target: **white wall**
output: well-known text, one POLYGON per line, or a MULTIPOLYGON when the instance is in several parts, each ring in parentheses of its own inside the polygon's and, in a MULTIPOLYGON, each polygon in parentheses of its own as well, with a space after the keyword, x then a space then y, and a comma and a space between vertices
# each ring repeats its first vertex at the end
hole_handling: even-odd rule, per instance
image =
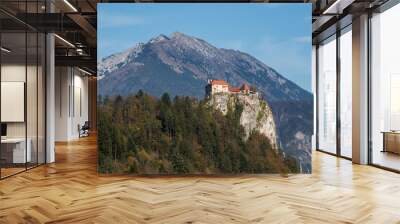
MULTIPOLYGON (((44 128, 45 124, 44 115, 44 87, 42 68, 35 66, 15 63, 9 64, 6 63, 1 65, 2 82, 24 82, 26 85, 26 107, 24 102, 22 102, 23 106, 19 109, 19 113, 26 114, 26 120, 19 122, 5 122, 7 125, 7 138, 25 138, 26 135, 29 140, 29 142, 32 153, 32 162, 36 162, 37 158, 39 163, 44 163, 44 151, 45 145, 44 138, 45 132, 44 128)), ((1 110, 6 113, 17 113, 15 108, 7 107, 2 107, 1 110)), ((24 94, 24 90, 20 90, 20 94, 24 94)), ((7 98, 6 94, 1 96, 7 98)))
MULTIPOLYGON (((25 82, 26 68, 24 63, 24 65, 12 64, 6 64, 1 66, 1 81, 12 81, 25 82)), ((25 137, 25 122, 10 122, 12 123, 7 123, 7 137, 25 137)), ((7 110, 7 108, 0 108, 3 110, 7 110)))
POLYGON ((313 117, 313 126, 312 145, 312 150, 315 150, 316 148, 316 107, 316 102, 317 104, 316 97, 316 56, 316 47, 314 44, 312 47, 312 70, 312 75, 311 84, 313 95, 314 104, 313 109, 314 116, 313 117))
POLYGON ((70 67, 56 67, 55 100, 55 141, 70 141, 79 138, 78 125, 83 125, 85 121, 88 121, 88 78, 81 72, 78 69, 70 67))
MULTIPOLYGON (((55 143, 54 145, 55 139, 55 41, 54 34, 50 33, 46 35, 46 75, 45 79, 46 85, 46 129, 46 163, 50 163, 55 162, 55 143)), ((46 2, 48 8, 53 12, 54 8, 50 2, 51 1, 46 2)))
POLYGON ((54 112, 55 118, 55 141, 68 141, 69 126, 68 122, 69 114, 68 107, 69 109, 69 89, 70 81, 69 68, 65 67, 56 67, 55 70, 55 114, 54 112))
POLYGON ((352 162, 360 164, 367 164, 368 160, 368 37, 368 15, 364 14, 356 18, 353 18, 352 29, 352 103, 352 162))
POLYGON ((82 126, 85 122, 86 121, 88 121, 88 78, 83 76, 80 72, 77 76, 76 73, 77 69, 76 71, 75 69, 74 82, 73 81, 74 89, 74 93, 73 91, 74 96, 72 96, 74 100, 73 104, 72 113, 71 125, 72 129, 71 130, 71 135, 75 138, 79 138, 78 125, 82 126))
MULTIPOLYGON (((3 64, 1 67, 1 75, 2 73, 1 82, 22 82, 26 83, 25 77, 26 75, 26 70, 28 73, 28 81, 29 87, 36 86, 36 80, 32 80, 30 76, 34 73, 36 76, 36 67, 32 66, 28 66, 16 64, 3 64)), ((27 88, 27 106, 30 107, 27 112, 27 118, 29 123, 28 126, 28 132, 31 126, 36 131, 36 121, 37 117, 36 113, 31 112, 34 110, 36 112, 37 103, 36 100, 36 88, 27 88), (35 122, 32 124, 30 123, 35 122)), ((8 126, 7 129, 7 133, 9 137, 25 137, 25 122, 7 122, 8 126)), ((6 110, 9 108, 2 108, 2 110, 6 110)), ((29 132, 27 137, 30 137, 29 132)))

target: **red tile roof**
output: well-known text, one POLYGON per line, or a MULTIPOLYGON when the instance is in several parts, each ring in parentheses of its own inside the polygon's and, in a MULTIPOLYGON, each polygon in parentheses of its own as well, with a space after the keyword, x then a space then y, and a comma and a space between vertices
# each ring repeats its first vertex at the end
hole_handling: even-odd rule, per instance
POLYGON ((211 80, 211 85, 228 85, 228 83, 227 83, 223 80, 211 80))
POLYGON ((250 86, 246 84, 243 84, 240 89, 243 90, 250 91, 250 86))
POLYGON ((231 87, 230 85, 229 90, 231 92, 240 92, 240 88, 236 87, 231 87))
POLYGON ((248 84, 244 84, 239 88, 240 87, 235 87, 231 86, 224 80, 209 80, 209 84, 212 85, 219 85, 226 86, 228 87, 228 91, 234 93, 238 93, 242 91, 250 91, 251 89, 249 85, 248 84))

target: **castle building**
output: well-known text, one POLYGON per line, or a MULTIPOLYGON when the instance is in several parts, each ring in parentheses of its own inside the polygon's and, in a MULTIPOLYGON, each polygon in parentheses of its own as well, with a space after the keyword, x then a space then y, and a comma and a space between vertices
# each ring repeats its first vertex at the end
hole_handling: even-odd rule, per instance
POLYGON ((212 80, 208 80, 208 84, 206 86, 206 96, 210 96, 217 93, 227 93, 236 94, 240 93, 245 94, 256 94, 256 92, 251 90, 250 86, 247 84, 246 83, 241 86, 240 88, 231 86, 224 80, 214 80, 210 79, 212 80))
POLYGON ((249 85, 247 84, 243 84, 240 89, 240 92, 247 94, 251 93, 251 89, 249 85))
POLYGON ((211 94, 218 93, 228 93, 229 91, 229 84, 223 80, 210 80, 209 79, 208 84, 206 87, 206 92, 208 92, 213 93, 211 94), (208 88, 208 91, 207 90, 208 88))

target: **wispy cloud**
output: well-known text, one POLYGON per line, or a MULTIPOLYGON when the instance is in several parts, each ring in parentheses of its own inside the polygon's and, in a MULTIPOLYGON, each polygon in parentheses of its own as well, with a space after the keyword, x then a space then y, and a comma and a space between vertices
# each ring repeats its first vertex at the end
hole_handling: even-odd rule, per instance
POLYGON ((126 15, 116 15, 110 14, 112 15, 103 14, 103 16, 99 17, 99 24, 100 24, 104 27, 126 27, 140 25, 145 25, 149 23, 149 19, 142 16, 126 15))
POLYGON ((309 85, 308 80, 308 73, 310 70, 311 64, 303 63, 310 60, 305 60, 305 58, 312 56, 308 54, 298 48, 299 43, 305 46, 307 42, 303 42, 307 39, 306 37, 298 38, 294 38, 302 41, 302 43, 297 42, 293 40, 282 40, 274 38, 266 37, 259 41, 257 45, 253 46, 255 54, 255 56, 269 66, 278 70, 281 74, 294 81, 302 87, 307 89, 309 85))
POLYGON ((99 41, 98 46, 98 55, 97 59, 99 60, 110 55, 110 52, 116 53, 124 51, 129 48, 135 46, 135 44, 140 42, 134 39, 128 41, 124 40, 106 39, 102 39, 104 40, 99 41))
POLYGON ((231 49, 243 51, 245 48, 245 44, 243 40, 227 40, 218 44, 217 46, 221 48, 231 49))
POLYGON ((298 43, 311 43, 311 36, 298 36, 300 37, 295 37, 293 40, 298 43))
POLYGON ((310 87, 309 76, 311 64, 310 57, 311 56, 308 52, 307 46, 311 46, 311 36, 301 36, 289 38, 280 38, 269 36, 260 37, 252 41, 247 41, 235 39, 221 40, 211 43, 218 47, 237 50, 250 54, 263 62, 267 65, 275 69, 284 76, 288 78, 307 90, 310 87))

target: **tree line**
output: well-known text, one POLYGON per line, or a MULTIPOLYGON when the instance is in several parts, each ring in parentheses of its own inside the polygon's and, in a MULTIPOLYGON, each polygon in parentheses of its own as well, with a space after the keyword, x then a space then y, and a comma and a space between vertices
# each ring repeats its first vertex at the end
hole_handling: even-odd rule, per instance
POLYGON ((99 170, 102 173, 168 174, 213 174, 264 173, 277 173, 298 172, 298 166, 294 158, 286 157, 282 154, 281 150, 272 148, 269 139, 265 136, 255 131, 251 133, 248 139, 244 140, 245 133, 243 128, 240 124, 240 119, 243 107, 238 103, 234 108, 230 108, 225 116, 219 111, 214 109, 208 105, 207 101, 185 96, 177 96, 171 99, 167 92, 158 98, 149 95, 139 90, 137 94, 124 97, 118 96, 112 98, 98 96, 98 126, 99 170))

